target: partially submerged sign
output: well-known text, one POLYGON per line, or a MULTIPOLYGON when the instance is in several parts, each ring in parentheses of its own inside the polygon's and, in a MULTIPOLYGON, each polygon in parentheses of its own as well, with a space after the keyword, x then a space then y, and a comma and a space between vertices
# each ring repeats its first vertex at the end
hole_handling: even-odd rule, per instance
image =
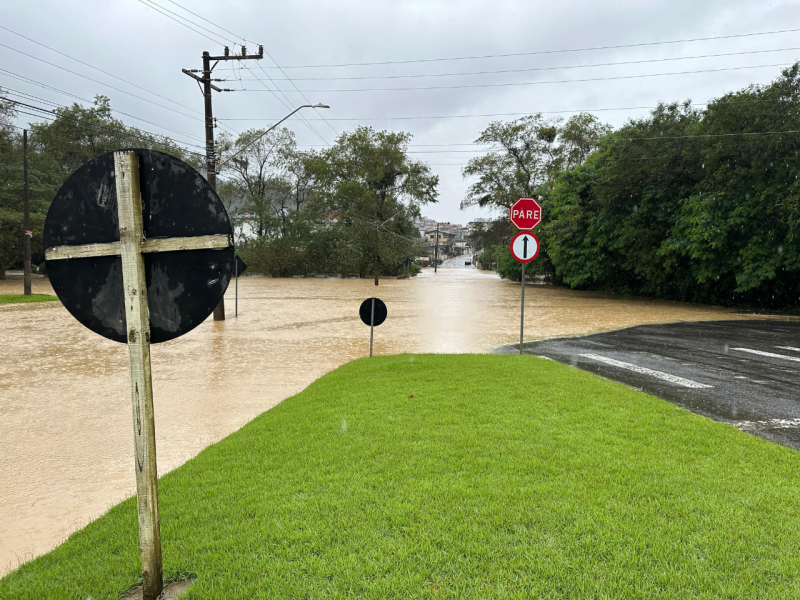
MULTIPOLYGON (((183 161, 160 151, 132 149, 138 161, 142 219, 142 241, 150 321, 150 342, 157 343, 173 339, 190 331, 208 317, 224 295, 234 270, 231 224, 222 202, 203 176, 183 161)), ((106 338, 123 343, 127 341, 117 191, 113 153, 107 153, 85 164, 70 176, 56 195, 45 220, 44 237, 48 274, 56 294, 70 313, 85 326, 106 338)))
POLYGON ((226 211, 213 189, 197 171, 172 156, 149 150, 127 150, 104 155, 80 167, 61 187, 46 217, 44 237, 47 266, 52 285, 62 303, 80 322, 104 337, 127 344, 129 352, 134 435, 143 600, 154 600, 161 594, 163 583, 150 351, 150 342, 162 342, 185 334, 209 316, 225 292, 235 264, 231 227, 226 211))
POLYGON ((367 325, 379 326, 386 320, 388 313, 387 308, 384 302, 378 298, 367 298, 361 305, 359 309, 359 316, 363 323, 367 325))
POLYGON ((362 303, 359 309, 359 316, 363 323, 370 326, 370 358, 373 354, 373 347, 374 327, 381 325, 385 320, 388 313, 386 305, 382 300, 373 297, 366 300, 362 303))

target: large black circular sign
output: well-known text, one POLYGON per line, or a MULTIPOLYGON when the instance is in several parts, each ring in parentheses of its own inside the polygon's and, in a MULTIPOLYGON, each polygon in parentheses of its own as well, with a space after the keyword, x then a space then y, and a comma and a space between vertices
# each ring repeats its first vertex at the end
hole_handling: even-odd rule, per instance
POLYGON ((374 299, 374 326, 379 326, 384 322, 387 316, 387 308, 384 302, 377 298, 369 298, 360 305, 359 314, 360 318, 365 325, 370 325, 371 314, 372 310, 372 302, 374 299))
MULTIPOLYGON (((223 297, 233 273, 234 248, 144 253, 150 323, 150 339, 153 344, 182 336, 205 320, 223 297)), ((154 150, 132 149, 138 158, 145 239, 189 237, 220 234, 232 236, 232 228, 225 208, 214 190, 200 173, 179 159, 154 150)), ((113 153, 107 153, 85 164, 72 174, 58 192, 47 214, 44 230, 44 247, 110 243, 120 241, 113 153)), ((126 330, 121 256, 100 256, 45 261, 50 281, 58 297, 73 316, 91 330, 113 341, 126 342, 126 330)))

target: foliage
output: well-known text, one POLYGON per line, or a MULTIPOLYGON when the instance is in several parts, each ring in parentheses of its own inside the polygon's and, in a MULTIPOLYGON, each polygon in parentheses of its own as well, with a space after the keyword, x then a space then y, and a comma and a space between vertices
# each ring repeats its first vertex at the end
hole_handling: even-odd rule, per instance
MULTIPOLYGON (((582 163, 610 128, 591 114, 581 113, 572 117, 565 122, 561 119, 544 119, 541 114, 527 116, 508 123, 492 122, 475 142, 487 147, 487 154, 471 159, 462 172, 464 177, 474 179, 462 202, 462 208, 470 206, 488 207, 507 214, 511 206, 519 197, 536 197, 547 213, 547 199, 554 179, 557 175, 582 163)), ((479 232, 479 243, 483 243, 484 251, 479 261, 483 268, 490 268, 506 258, 511 260, 510 251, 498 249, 503 244, 508 244, 516 231, 508 220, 493 223, 491 231, 479 232)), ((554 268, 544 243, 539 258, 528 266, 529 275, 542 274, 549 279, 553 278, 554 268)), ((503 271, 517 272, 516 279, 521 279, 521 270, 509 264, 503 271)))
MULTIPOLYGON (((9 210, 0 207, 0 279, 5 279, 5 271, 21 264, 23 253, 23 242, 24 238, 23 223, 23 213, 9 210)), ((44 254, 42 246, 42 238, 45 214, 37 213, 31 213, 30 218, 32 236, 31 241, 31 252, 32 264, 38 264, 44 260, 44 254)))
POLYGON ((419 236, 411 221, 422 204, 435 201, 438 180, 424 164, 411 160, 406 152, 410 135, 404 133, 376 132, 368 128, 359 128, 355 132, 343 134, 330 149, 320 152, 298 152, 291 133, 286 130, 266 133, 257 143, 247 146, 265 132, 256 130, 247 132, 234 142, 227 141, 227 151, 232 153, 242 148, 248 149, 231 162, 230 171, 244 201, 240 206, 254 212, 257 238, 242 244, 241 250, 252 272, 277 276, 310 275, 318 274, 367 277, 375 272, 376 245, 380 274, 394 275, 404 272, 418 254, 417 244, 419 236))
MULTIPOLYGON (((399 355, 358 360, 335 370, 159 479, 164 568, 167 579, 196 575, 188 594, 194 599, 331 598, 794 598, 799 594, 800 454, 611 381, 552 361, 517 355, 399 355)), ((18 600, 51 598, 116 599, 141 579, 135 498, 130 498, 73 535, 62 545, 0 579, 0 597, 18 600)))
MULTIPOLYGON (((167 137, 149 134, 128 126, 114 117, 107 97, 96 96, 93 106, 87 107, 76 104, 56 109, 51 121, 40 121, 29 126, 29 175, 32 242, 32 263, 36 264, 43 261, 42 240, 43 221, 54 196, 69 175, 86 162, 109 151, 132 147, 157 149, 176 156, 196 166, 200 165, 198 157, 177 146, 167 137)), ((22 256, 23 188, 23 133, 12 124, 17 115, 12 101, 4 97, 0 89, 0 279, 4 276, 4 269, 21 266, 22 256)))
MULTIPOLYGON (((795 64, 770 85, 749 87, 710 102, 704 111, 693 109, 690 103, 661 104, 646 117, 630 121, 614 132, 588 116, 578 115, 564 124, 535 115, 506 124, 493 123, 477 141, 495 144, 485 155, 471 160, 463 175, 476 178, 462 204, 485 206, 506 210, 517 197, 534 194, 543 206, 545 219, 536 232, 542 246, 540 257, 530 265, 553 280, 574 288, 599 289, 679 300, 767 308, 800 308, 800 179, 800 64, 795 64)), ((495 251, 484 253, 505 277, 520 278, 504 247, 513 232, 509 225, 504 235, 492 239, 495 251)))
POLYGON ((797 133, 779 133, 800 130, 800 68, 796 64, 770 85, 730 93, 710 103, 705 111, 696 111, 688 104, 660 105, 649 117, 633 121, 601 139, 599 148, 579 167, 558 175, 550 192, 542 235, 559 280, 572 287, 603 289, 680 300, 773 308, 800 307, 800 187, 799 138, 797 133))
POLYGON ((41 294, 33 294, 29 295, 19 294, 0 294, 0 305, 15 303, 31 303, 29 302, 38 303, 42 302, 59 301, 56 296, 41 294))
POLYGON ((477 259, 478 266, 482 269, 490 270, 496 268, 498 264, 498 259, 497 252, 502 246, 507 245, 510 240, 509 232, 512 231, 512 227, 506 216, 486 223, 475 223, 471 232, 468 236, 475 250, 480 252, 477 259))

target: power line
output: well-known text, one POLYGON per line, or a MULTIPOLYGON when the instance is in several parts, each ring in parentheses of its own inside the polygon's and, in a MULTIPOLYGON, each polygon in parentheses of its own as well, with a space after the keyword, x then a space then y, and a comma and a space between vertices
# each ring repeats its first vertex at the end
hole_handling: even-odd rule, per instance
MULTIPOLYGON (((64 106, 58 103, 47 100, 34 95, 19 91, 12 88, 5 87, 1 89, 11 95, 21 97, 27 100, 31 100, 45 103, 58 108, 65 108, 64 106)), ((197 140, 201 139, 196 136, 144 119, 133 117, 143 122, 163 129, 169 132, 185 136, 197 140)), ((183 142, 186 143, 191 145, 191 142, 183 142)))
POLYGON ((469 60, 527 56, 618 49, 707 41, 772 35, 799 32, 800 28, 718 36, 704 37, 675 40, 626 44, 565 49, 544 50, 527 52, 453 57, 418 59, 393 61, 386 61, 350 63, 303 65, 285 66, 284 69, 317 68, 386 65, 469 60))
MULTIPOLYGON (((401 117, 368 117, 346 118, 332 118, 329 120, 340 121, 376 121, 399 120, 443 119, 466 118, 478 118, 512 116, 524 116, 536 114, 558 114, 587 113, 613 111, 623 111, 650 110, 658 108, 657 104, 653 106, 611 107, 555 110, 551 111, 534 110, 523 112, 494 113, 451 115, 409 116, 401 117)), ((219 118, 223 121, 273 121, 276 119, 264 118, 219 118)), ((781 102, 781 100, 763 100, 733 101, 727 102, 733 104, 748 104, 770 102, 781 102)), ((719 99, 715 98, 704 102, 690 103, 690 106, 705 106, 719 99)))
POLYGON ((138 0, 139 2, 172 20, 175 21, 216 44, 225 45, 219 41, 220 39, 227 41, 224 37, 213 34, 219 39, 215 39, 192 27, 163 11, 173 12, 156 4, 148 2, 144 0, 138 0))
MULTIPOLYGON (((221 43, 217 40, 215 40, 206 35, 183 22, 185 21, 212 33, 214 35, 225 42, 225 41, 230 42, 233 44, 237 44, 234 41, 224 36, 219 35, 204 27, 191 20, 181 16, 176 13, 157 4, 151 0, 138 0, 142 3, 151 8, 152 8, 161 14, 186 27, 191 30, 216 43, 221 43), (180 21, 175 18, 170 16, 167 12, 172 14, 181 19, 180 21)), ((257 77, 253 71, 246 66, 242 65, 244 68, 254 75, 255 79, 261 83, 265 90, 269 91, 275 95, 275 91, 279 91, 283 95, 287 102, 290 100, 283 94, 283 90, 273 90, 266 85, 261 79, 257 77)), ((308 123, 302 115, 297 115, 300 119, 310 130, 327 144, 329 144, 313 127, 310 123, 308 123)), ((271 77, 264 71, 265 75, 272 81, 271 77)), ((291 109, 291 107, 285 104, 284 105, 287 109, 291 109)), ((183 7, 173 2, 177 6, 183 9, 183 7)), ((205 19, 204 20, 214 24, 206 19, 205 19)), ((297 88, 295 84, 295 90, 297 88)), ((191 12, 190 10, 186 12, 191 12)), ((234 35, 236 34, 231 34, 234 35)), ((263 66, 262 69, 263 71, 263 66)), ((302 96, 302 91, 301 94, 302 96)))
MULTIPOLYGON (((14 78, 64 95, 92 105, 92 101, 86 99, 37 81, 0 68, 0 71, 14 78)), ((130 114, 116 109, 108 108, 111 112, 126 116, 133 119, 176 133, 197 139, 197 137, 192 135, 130 114)), ((59 106, 58 104, 47 101, 32 95, 17 91, 7 87, 3 88, 14 95, 27 96, 36 100, 41 101, 59 106)))
MULTIPOLYGON (((281 68, 281 72, 286 78, 300 94, 301 96, 307 104, 311 104, 311 102, 292 80, 287 76, 285 72, 281 68)), ((318 109, 314 108, 315 113, 324 121, 333 132, 337 137, 339 134, 319 111, 318 109)), ((269 53, 265 51, 267 55, 274 64, 280 68, 278 64, 272 57, 269 53)), ((259 66, 266 76, 269 77, 265 69, 260 65, 259 66)))
MULTIPOLYGON (((92 123, 86 120, 53 111, 55 110, 35 106, 5 97, 5 101, 34 110, 39 111, 44 114, 35 114, 18 111, 31 116, 49 118, 55 120, 62 118, 77 122, 86 124, 90 126, 103 129, 109 131, 133 136, 142 139, 147 139, 130 133, 128 130, 117 129, 92 123)), ((169 138, 160 134, 136 128, 131 128, 136 131, 150 135, 156 138, 162 138, 165 144, 173 146, 187 152, 193 152, 171 142, 166 142, 169 138)), ((186 142, 182 140, 174 140, 176 141, 191 146, 202 148, 202 146, 186 142)))
MULTIPOLYGON (((234 33, 203 17, 187 9, 173 0, 168 0, 174 5, 195 16, 234 36, 246 41, 242 36, 238 36, 234 33)), ((289 81, 307 104, 312 104, 311 102, 281 68, 268 51, 264 52, 282 73, 288 82, 289 81)), ((308 123, 306 118, 302 115, 298 115, 301 121, 316 135, 325 141, 323 137, 308 123)), ((315 111, 334 133, 334 135, 338 135, 338 133, 315 107, 315 111)), ((269 75, 262 65, 258 64, 258 66, 274 86, 276 84, 269 75)), ((197 26, 210 31, 206 28, 184 17, 183 18, 187 21, 197 26)), ((269 89, 259 77, 255 77, 265 88, 269 89)), ((255 76, 251 69, 244 67, 249 71, 255 76)), ((284 95, 288 103, 289 99, 284 95)), ((288 105, 286 109, 292 109, 288 105)), ((233 43, 233 40, 227 39, 233 43)), ((327 141, 325 143, 329 145, 327 141)))
POLYGON ((709 58, 727 57, 754 54, 772 53, 785 51, 800 50, 799 46, 786 48, 700 55, 654 59, 586 64, 582 65, 567 65, 561 66, 479 71, 473 71, 450 73, 424 74, 390 75, 356 76, 348 77, 294 78, 294 81, 333 81, 387 79, 397 79, 464 76, 498 74, 517 73, 541 71, 549 71, 567 69, 588 68, 629 65, 709 58))
MULTIPOLYGON (((166 0, 174 5, 191 14, 213 25, 219 29, 226 32, 235 37, 239 37, 238 35, 226 29, 215 23, 196 13, 195 13, 174 1, 172 0, 166 0)), ((250 41, 242 38, 241 39, 246 42, 250 41)))
POLYGON ((199 121, 199 118, 179 111, 173 108, 158 103, 122 89, 108 84, 90 77, 35 56, 4 44, 0 43, 0 46, 16 52, 34 60, 44 63, 93 82, 128 95, 156 106, 199 121))
POLYGON ((800 130, 789 130, 785 131, 748 132, 718 134, 700 134, 694 135, 672 136, 635 137, 628 137, 629 141, 652 140, 688 139, 701 138, 715 138, 741 136, 756 136, 779 135, 800 133, 800 130))
MULTIPOLYGON (((288 110, 291 110, 291 106, 289 98, 284 94, 282 90, 277 90, 277 85, 275 90, 267 86, 265 82, 257 77, 249 67, 242 65, 245 69, 253 74, 256 80, 258 80, 266 90, 271 92, 288 110), (286 101, 286 104, 277 96, 276 91, 279 91, 286 101)), ((306 126, 311 131, 324 142, 326 146, 330 146, 330 143, 320 134, 316 130, 303 116, 298 114, 298 117, 306 126)), ((264 71, 265 74, 269 79, 271 83, 275 84, 271 77, 264 71)))
MULTIPOLYGON (((35 117, 56 120, 60 118, 66 119, 92 128, 125 135, 133 139, 137 139, 151 143, 154 141, 161 143, 165 146, 174 148, 190 154, 202 157, 203 155, 197 152, 192 151, 177 145, 166 139, 157 140, 158 134, 135 129, 137 131, 151 135, 154 138, 147 138, 129 131, 112 128, 67 115, 55 113, 47 109, 30 105, 9 99, 6 100, 15 104, 23 106, 42 113, 32 113, 22 110, 17 110, 17 114, 24 114, 35 117)), ((24 129, 15 125, 11 125, 18 129, 24 129)))
POLYGON ((30 42, 38 45, 67 58, 127 84, 155 96, 187 109, 198 114, 202 114, 201 112, 179 103, 169 98, 133 83, 123 78, 92 65, 58 50, 12 30, 0 25, 0 29, 2 29, 20 37, 30 42))
MULTIPOLYGON (((491 83, 479 84, 466 84, 443 86, 404 87, 386 88, 308 89, 303 91, 310 92, 354 92, 383 91, 388 92, 451 89, 485 88, 508 87, 585 82, 633 79, 665 76, 695 74, 728 71, 787 66, 785 62, 774 64, 746 66, 676 72, 649 74, 630 75, 590 78, 526 82, 491 83)), ((259 92, 262 90, 246 89, 240 91, 259 92)))

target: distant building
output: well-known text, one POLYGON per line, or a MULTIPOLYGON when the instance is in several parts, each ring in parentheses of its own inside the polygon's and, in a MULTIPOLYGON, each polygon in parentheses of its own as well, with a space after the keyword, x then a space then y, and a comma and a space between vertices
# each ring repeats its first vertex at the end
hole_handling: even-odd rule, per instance
POLYGON ((437 231, 438 225, 438 253, 440 261, 454 257, 468 255, 472 255, 473 251, 472 243, 469 239, 470 227, 455 223, 440 222, 424 217, 414 220, 414 225, 419 229, 421 237, 425 242, 428 261, 418 259, 419 264, 423 264, 432 262, 436 253, 437 231))

